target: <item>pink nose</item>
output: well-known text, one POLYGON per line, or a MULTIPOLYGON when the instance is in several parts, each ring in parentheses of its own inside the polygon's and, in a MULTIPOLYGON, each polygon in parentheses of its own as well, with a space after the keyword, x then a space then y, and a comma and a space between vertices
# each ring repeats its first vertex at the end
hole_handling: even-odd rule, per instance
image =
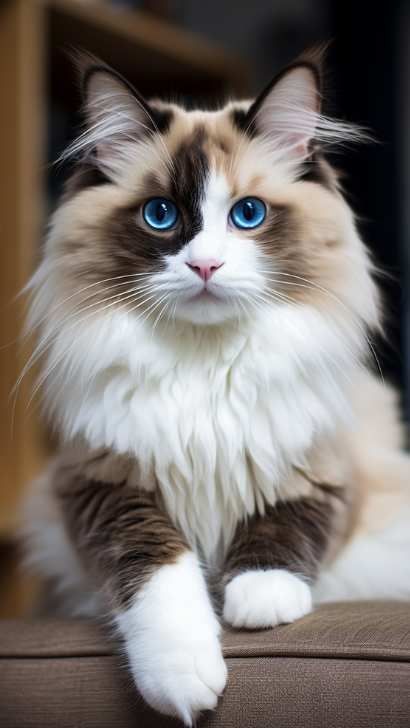
POLYGON ((223 262, 220 262, 214 259, 205 259, 203 260, 195 260, 189 263, 186 263, 189 268, 195 273, 206 283, 211 277, 223 264, 223 262))

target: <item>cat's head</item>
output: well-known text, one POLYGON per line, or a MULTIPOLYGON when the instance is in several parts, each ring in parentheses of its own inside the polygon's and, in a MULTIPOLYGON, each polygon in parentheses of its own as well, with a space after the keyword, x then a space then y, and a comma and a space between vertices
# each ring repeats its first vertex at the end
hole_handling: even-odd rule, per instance
POLYGON ((331 144, 354 138, 356 132, 346 124, 330 120, 321 114, 321 63, 313 56, 305 56, 281 72, 255 102, 231 102, 217 111, 189 110, 173 104, 144 100, 125 80, 105 65, 90 61, 83 70, 86 128, 66 154, 75 160, 75 169, 55 217, 45 251, 48 264, 61 279, 57 288, 78 312, 118 308, 153 324, 159 320, 183 322, 204 326, 251 318, 266 307, 309 304, 324 305, 339 297, 361 317, 374 320, 374 294, 368 274, 368 260, 355 231, 352 216, 340 192, 336 175, 323 154, 331 144))

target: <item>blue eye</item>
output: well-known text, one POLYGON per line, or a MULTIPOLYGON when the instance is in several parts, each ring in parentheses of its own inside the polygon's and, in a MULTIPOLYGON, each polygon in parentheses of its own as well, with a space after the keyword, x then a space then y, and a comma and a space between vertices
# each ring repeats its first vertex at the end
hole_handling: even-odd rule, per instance
POLYGON ((266 205, 262 200, 252 197, 248 197, 240 200, 232 207, 230 214, 231 221, 237 228, 244 229, 250 229, 255 228, 263 222, 266 216, 266 205))
POLYGON ((144 205, 143 212, 143 216, 146 223, 151 227, 157 230, 164 231, 171 229, 176 223, 178 216, 178 210, 175 204, 171 201, 165 198, 157 197, 150 200, 144 205))

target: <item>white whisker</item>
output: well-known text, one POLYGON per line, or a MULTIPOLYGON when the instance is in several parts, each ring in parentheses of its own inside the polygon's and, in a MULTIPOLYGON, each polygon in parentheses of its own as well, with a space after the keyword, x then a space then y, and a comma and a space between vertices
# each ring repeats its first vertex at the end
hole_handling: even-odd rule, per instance
MULTIPOLYGON (((45 370, 45 372, 38 380, 27 406, 28 408, 39 390, 55 369, 67 356, 68 350, 64 349, 59 357, 53 362, 53 366, 50 368, 45 370)), ((66 333, 84 323, 84 321, 93 316, 98 316, 117 303, 115 300, 114 302, 95 311, 82 318, 75 321, 68 329, 65 333, 66 333)), ((130 313, 134 311, 151 300, 156 297, 151 295, 151 296, 144 298, 137 305, 126 311, 130 313)), ((124 298, 118 303, 122 308, 124 300, 124 298)), ((135 298, 136 293, 126 298, 135 298)), ((48 346, 52 345, 53 341, 51 341, 48 346)))
MULTIPOLYGON (((373 345, 366 331, 363 323, 357 314, 343 301, 338 296, 321 285, 308 279, 297 275, 284 272, 275 271, 274 276, 280 275, 299 280, 304 281, 304 283, 298 283, 287 281, 279 280, 273 277, 273 276, 269 278, 270 282, 276 283, 279 285, 286 285, 304 288, 314 290, 318 290, 339 304, 349 315, 353 317, 353 323, 359 330, 364 337, 375 362, 383 384, 385 384, 384 376, 382 371, 380 362, 373 345)), ((262 273, 265 271, 259 271, 262 273)))

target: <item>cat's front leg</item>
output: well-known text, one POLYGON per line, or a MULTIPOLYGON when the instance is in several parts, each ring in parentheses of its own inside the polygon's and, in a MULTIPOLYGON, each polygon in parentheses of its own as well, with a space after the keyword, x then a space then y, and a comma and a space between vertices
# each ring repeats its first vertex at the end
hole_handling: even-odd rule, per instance
POLYGON ((335 520, 342 519, 345 508, 342 488, 313 482, 311 495, 279 502, 275 507, 267 507, 264 516, 255 516, 238 527, 225 563, 224 620, 234 627, 253 629, 272 627, 279 624, 291 622, 309 613, 312 608, 311 585, 316 576, 322 560, 334 535, 335 520))
POLYGON ((112 606, 113 619, 124 643, 130 667, 138 689, 149 704, 158 711, 181 718, 189 726, 201 710, 214 709, 225 685, 227 675, 219 640, 220 626, 212 608, 205 581, 197 558, 151 496, 125 483, 110 483, 90 480, 78 474, 59 486, 58 491, 67 529, 89 574, 104 590, 112 606))
POLYGON ((196 556, 191 552, 185 551, 172 563, 160 567, 134 596, 129 606, 117 614, 116 623, 124 639, 130 666, 139 690, 150 705, 161 712, 181 718, 189 726, 199 711, 216 708, 217 701, 225 686, 227 674, 219 641, 219 624, 213 612, 196 556))

